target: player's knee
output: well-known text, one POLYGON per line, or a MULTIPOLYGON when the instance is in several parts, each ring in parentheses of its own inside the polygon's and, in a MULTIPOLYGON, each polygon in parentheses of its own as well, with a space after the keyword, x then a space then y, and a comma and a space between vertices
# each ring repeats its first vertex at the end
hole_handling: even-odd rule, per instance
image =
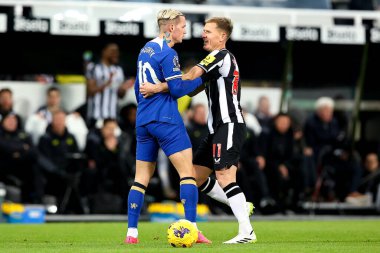
POLYGON ((236 177, 230 173, 226 170, 222 170, 224 171, 217 171, 216 174, 217 179, 220 186, 223 188, 233 182, 236 182, 236 177))

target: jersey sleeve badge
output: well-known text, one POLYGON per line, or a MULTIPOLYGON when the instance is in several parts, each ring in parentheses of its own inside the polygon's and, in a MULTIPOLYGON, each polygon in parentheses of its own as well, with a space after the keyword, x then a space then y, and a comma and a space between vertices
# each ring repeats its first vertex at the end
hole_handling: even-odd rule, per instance
POLYGON ((212 55, 208 55, 207 57, 203 59, 200 63, 202 65, 207 66, 216 60, 216 58, 212 55))
POLYGON ((178 55, 174 56, 173 60, 173 64, 174 66, 173 71, 177 72, 175 71, 180 71, 180 66, 178 56, 176 56, 178 55))

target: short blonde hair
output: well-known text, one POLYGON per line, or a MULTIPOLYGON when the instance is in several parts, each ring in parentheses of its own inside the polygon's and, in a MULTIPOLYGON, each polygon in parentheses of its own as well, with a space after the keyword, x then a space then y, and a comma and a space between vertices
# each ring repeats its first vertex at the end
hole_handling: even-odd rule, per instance
POLYGON ((231 19, 224 17, 212 17, 205 21, 206 25, 208 23, 215 23, 219 29, 223 30, 225 33, 226 31, 227 39, 229 39, 232 33, 233 29, 233 24, 231 20, 231 19))
POLYGON ((164 9, 160 11, 159 10, 157 17, 157 21, 159 28, 162 26, 167 24, 169 20, 170 21, 175 20, 181 16, 183 16, 185 15, 181 12, 177 10, 173 9, 164 9))

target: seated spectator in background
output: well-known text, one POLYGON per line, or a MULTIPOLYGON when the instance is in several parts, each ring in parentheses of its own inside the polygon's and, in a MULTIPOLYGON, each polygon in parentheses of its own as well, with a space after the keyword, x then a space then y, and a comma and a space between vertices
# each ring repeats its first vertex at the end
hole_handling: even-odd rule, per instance
POLYGON ((380 184, 380 171, 379 158, 377 154, 375 153, 370 153, 366 155, 364 163, 364 169, 362 178, 360 184, 359 188, 359 192, 363 194, 369 194, 372 198, 371 197, 371 202, 375 202, 375 200, 380 196, 377 196, 379 190, 380 184))
POLYGON ((37 110, 35 114, 31 115, 26 121, 25 125, 25 129, 31 136, 34 144, 37 145, 40 138, 46 131, 46 127, 50 124, 52 120, 52 116, 54 112, 62 110, 61 107, 61 97, 60 90, 55 87, 49 87, 46 93, 46 104, 42 106, 37 110))
MULTIPOLYGON (((61 94, 60 90, 56 87, 52 86, 53 87, 48 88, 46 94, 46 103, 37 110, 35 114, 31 115, 28 118, 25 125, 25 130, 32 136, 33 142, 37 145, 40 138, 46 131, 47 126, 52 122, 52 115, 56 112, 60 111, 64 111, 61 106, 61 94)), ((66 120, 65 124, 70 133, 74 135, 76 141, 80 151, 83 151, 85 147, 88 130, 85 122, 79 113, 75 112, 67 114, 65 118, 66 120)))
POLYGON ((270 194, 268 182, 266 175, 264 174, 265 162, 265 158, 259 155, 258 146, 259 148, 259 140, 258 138, 251 129, 247 128, 247 136, 242 148, 239 166, 237 176, 242 185, 243 190, 246 195, 248 201, 253 201, 258 208, 264 213, 274 211, 275 206, 276 204, 270 194))
MULTIPOLYGON (((37 153, 28 134, 26 133, 18 127, 18 122, 16 115, 10 113, 5 115, 1 121, 0 132, 0 181, 5 183, 7 185, 11 185, 21 189, 21 201, 29 203, 37 203, 41 201, 41 189, 36 188, 41 184, 38 184, 38 168, 36 167, 37 153)), ((18 200, 12 200, 16 202, 18 200)))
POLYGON ((331 98, 325 97, 320 97, 316 103, 316 111, 306 122, 304 128, 306 147, 304 151, 305 156, 310 158, 314 161, 308 165, 306 173, 313 174, 316 179, 317 171, 319 175, 316 184, 316 188, 314 194, 314 199, 322 197, 328 201, 333 201, 338 200, 343 201, 347 196, 356 195, 361 173, 360 165, 355 151, 351 149, 349 142, 345 140, 337 121, 333 116, 334 106, 334 102, 331 98))
POLYGON ((86 148, 86 153, 88 157, 88 168, 83 177, 84 194, 88 195, 91 213, 121 213, 125 210, 127 201, 128 186, 127 177, 131 172, 131 168, 127 168, 124 159, 125 156, 132 156, 126 152, 122 145, 125 145, 125 136, 117 134, 117 131, 120 131, 116 120, 112 119, 105 119, 101 130, 93 131, 88 137, 86 148), (100 198, 106 194, 111 203, 107 208, 100 198))
POLYGON ((42 106, 38 109, 36 113, 40 115, 42 118, 46 119, 49 124, 51 123, 53 113, 62 110, 61 105, 61 95, 60 90, 56 87, 51 87, 47 89, 46 98, 46 104, 42 106))
POLYGON ((269 187, 271 194, 277 202, 282 210, 283 210, 291 204, 291 199, 288 199, 289 195, 289 189, 295 189, 295 179, 298 173, 292 164, 293 160, 294 140, 293 131, 291 127, 291 119, 289 115, 280 112, 273 120, 273 126, 270 128, 268 133, 264 133, 260 136, 259 153, 262 154, 265 163, 265 167, 264 171, 266 176, 267 176, 269 187))
POLYGON ((327 149, 332 150, 336 146, 343 141, 337 120, 333 116, 334 106, 334 102, 331 98, 325 97, 320 97, 316 102, 315 106, 316 110, 314 114, 306 120, 304 127, 304 133, 306 145, 305 151, 305 155, 313 157, 315 162, 319 159, 320 152, 327 149))
POLYGON ((109 43, 103 48, 100 62, 95 64, 90 63, 87 67, 86 79, 87 91, 87 119, 88 127, 94 127, 97 121, 108 118, 117 119, 117 106, 118 98, 122 98, 126 93, 126 91, 134 85, 134 81, 132 79, 125 81, 124 73, 122 69, 118 64, 119 60, 119 48, 117 44, 113 43, 109 43))
POLYGON ((18 128, 20 129, 22 128, 22 124, 21 117, 13 111, 13 95, 12 91, 8 88, 2 88, 4 89, 0 89, 0 120, 10 113, 12 113, 16 116, 18 123, 18 128))
POLYGON ((265 132, 269 132, 269 128, 271 127, 272 121, 273 116, 270 111, 270 102, 268 97, 266 96, 261 96, 259 99, 257 108, 255 113, 254 114, 259 122, 262 128, 262 131, 265 132))
MULTIPOLYGON (((47 127, 46 132, 40 139, 38 146, 38 149, 40 153, 40 165, 43 170, 46 181, 45 190, 45 194, 54 196, 57 200, 59 209, 62 212, 67 211, 62 209, 61 205, 67 189, 69 187, 76 187, 79 181, 78 172, 80 168, 77 161, 74 156, 79 152, 77 143, 73 135, 67 130, 65 122, 66 120, 66 113, 62 111, 57 111, 53 113, 51 124, 47 127)), ((74 204, 73 210, 78 211, 79 209, 78 204, 74 204)))

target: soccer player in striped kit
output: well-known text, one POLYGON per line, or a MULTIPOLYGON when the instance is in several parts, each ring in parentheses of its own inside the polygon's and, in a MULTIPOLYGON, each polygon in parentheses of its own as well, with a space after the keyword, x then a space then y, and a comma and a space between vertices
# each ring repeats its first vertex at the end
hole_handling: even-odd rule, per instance
MULTIPOLYGON (((235 56, 226 49, 226 43, 232 33, 233 27, 231 20, 223 17, 216 17, 206 20, 202 36, 204 42, 203 47, 206 51, 210 52, 208 56, 190 70, 183 78, 191 80, 206 74, 210 80, 209 86, 203 85, 189 95, 193 95, 205 89, 208 99, 209 109, 208 122, 209 134, 200 146, 195 154, 193 162, 195 167, 197 184, 202 191, 211 197, 230 206, 239 223, 239 231, 237 236, 225 242, 226 244, 245 243, 255 243, 257 239, 250 222, 249 216, 253 211, 252 203, 247 202, 244 194, 236 181, 236 174, 241 150, 246 134, 246 128, 240 104, 241 89, 239 68, 235 56), (214 170, 217 180, 208 177, 214 170)), ((146 82, 140 89, 144 96, 148 96, 157 92, 167 92, 167 83, 153 86, 146 82)))

